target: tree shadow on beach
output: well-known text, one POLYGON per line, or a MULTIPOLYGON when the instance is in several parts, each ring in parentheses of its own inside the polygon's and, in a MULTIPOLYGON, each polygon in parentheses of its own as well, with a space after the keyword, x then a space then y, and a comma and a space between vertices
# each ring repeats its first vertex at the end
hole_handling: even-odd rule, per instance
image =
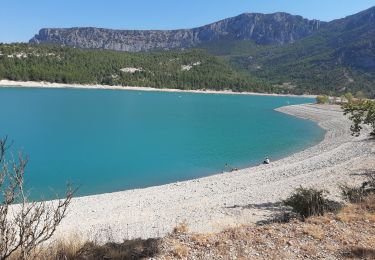
POLYGON ((353 176, 362 176, 366 177, 371 178, 372 175, 374 179, 375 177, 375 171, 373 170, 364 170, 360 172, 351 173, 348 175, 353 176))
MULTIPOLYGON (((280 202, 270 203, 265 203, 241 205, 237 205, 226 207, 228 209, 233 209, 240 208, 238 209, 258 210, 269 213, 267 218, 256 222, 257 225, 262 225, 276 223, 287 223, 294 219, 298 219, 303 221, 305 219, 301 215, 293 211, 291 206, 286 206, 281 200, 280 202)), ((333 200, 325 199, 325 211, 334 212, 338 212, 342 207, 341 203, 333 200)))
POLYGON ((362 247, 352 247, 354 248, 350 248, 342 253, 342 256, 346 258, 353 259, 375 259, 375 249, 362 247))
POLYGON ((273 223, 286 223, 290 221, 292 219, 297 218, 297 214, 294 213, 290 207, 286 206, 281 202, 275 202, 273 203, 270 202, 266 203, 253 204, 241 205, 236 205, 225 207, 228 209, 237 209, 258 210, 263 211, 269 213, 269 215, 266 219, 262 220, 256 222, 257 225, 261 225, 273 223))
POLYGON ((282 206, 283 208, 283 206, 282 202, 277 202, 273 203, 268 202, 268 203, 253 204, 241 205, 235 205, 226 207, 226 208, 231 209, 237 208, 246 209, 257 209, 273 211, 279 211, 282 206))

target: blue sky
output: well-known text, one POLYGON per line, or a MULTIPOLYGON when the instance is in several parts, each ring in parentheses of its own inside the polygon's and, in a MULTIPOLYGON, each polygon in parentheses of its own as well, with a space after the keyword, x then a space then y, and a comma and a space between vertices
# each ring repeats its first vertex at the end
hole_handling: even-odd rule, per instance
POLYGON ((0 7, 0 42, 16 42, 27 41, 43 27, 61 27, 90 26, 119 29, 166 29, 189 28, 199 26, 225 18, 234 16, 244 12, 254 12, 269 13, 281 11, 302 15, 307 18, 328 21, 359 12, 375 5, 375 0, 187 0, 183 1, 179 0, 1 0, 0 7))

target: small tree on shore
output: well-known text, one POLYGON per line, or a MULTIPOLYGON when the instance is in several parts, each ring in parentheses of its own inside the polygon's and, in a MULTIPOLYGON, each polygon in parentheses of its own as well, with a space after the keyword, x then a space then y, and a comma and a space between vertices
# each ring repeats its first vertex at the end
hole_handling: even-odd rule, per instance
POLYGON ((352 103, 354 97, 353 96, 351 92, 348 92, 344 94, 345 99, 349 102, 347 103, 352 103))
POLYGON ((355 96, 359 101, 363 101, 366 97, 366 95, 362 92, 364 91, 357 91, 355 95, 355 96))
POLYGON ((20 155, 17 160, 8 160, 5 158, 6 152, 9 148, 6 138, 0 140, 0 235, 0 259, 6 259, 13 255, 17 254, 17 257, 21 259, 27 259, 33 251, 40 245, 52 237, 57 227, 65 216, 74 193, 69 184, 65 199, 59 199, 53 202, 40 201, 42 202, 29 201, 27 192, 24 187, 24 174, 27 163, 27 159, 20 155))
POLYGON ((349 118, 353 123, 351 126, 352 135, 357 136, 359 136, 362 129, 363 129, 363 125, 369 125, 372 129, 372 133, 371 131, 370 135, 375 136, 375 101, 367 100, 355 103, 350 103, 343 105, 344 113, 345 115, 350 114, 349 118))
POLYGON ((329 97, 326 95, 321 95, 316 97, 316 102, 319 104, 328 104, 329 102, 329 97))

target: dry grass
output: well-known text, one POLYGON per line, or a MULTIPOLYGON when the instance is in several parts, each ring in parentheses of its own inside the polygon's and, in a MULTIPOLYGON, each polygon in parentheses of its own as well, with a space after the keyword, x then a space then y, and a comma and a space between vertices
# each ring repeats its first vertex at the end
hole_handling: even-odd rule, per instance
POLYGON ((57 258, 73 259, 84 245, 84 242, 76 238, 75 239, 71 238, 72 239, 68 239, 60 240, 56 242, 49 247, 49 251, 47 255, 45 253, 47 252, 42 252, 41 257, 42 255, 42 259, 51 259, 49 258, 51 255, 55 255, 59 257, 57 258))
POLYGON ((315 256, 317 253, 318 252, 313 243, 305 243, 307 244, 301 245, 301 249, 306 255, 315 256))
POLYGON ((361 221, 369 221, 374 223, 375 221, 375 195, 371 195, 365 198, 359 203, 355 204, 351 204, 346 207, 339 212, 336 216, 336 219, 342 222, 348 223, 352 222, 361 221))
MULTIPOLYGON (((145 240, 139 239, 131 240, 127 240, 122 243, 108 243, 104 245, 99 245, 92 242, 84 242, 75 238, 56 241, 50 244, 50 245, 33 252, 33 255, 27 259, 34 260, 48 260, 52 259, 59 260, 92 260, 111 259, 115 260, 126 259, 132 259, 151 258, 156 256, 159 251, 159 239, 149 239, 145 240)), ((20 259, 16 253, 10 260, 16 260, 20 259)))
POLYGON ((375 196, 370 196, 359 203, 347 205, 339 214, 329 213, 322 216, 314 216, 303 221, 295 220, 289 223, 274 223, 261 226, 245 226, 237 228, 231 228, 220 233, 204 234, 177 233, 162 241, 162 248, 170 248, 170 253, 164 249, 158 257, 162 259, 177 257, 184 257, 188 259, 210 259, 214 258, 223 259, 324 259, 360 258, 367 259, 374 259, 375 239, 375 225, 373 221, 375 217, 375 196), (177 248, 177 252, 183 252, 176 254, 175 245, 179 243, 182 249, 177 248))
POLYGON ((346 223, 352 222, 357 220, 359 216, 358 215, 356 211, 357 210, 357 206, 353 205, 349 205, 346 207, 340 212, 336 215, 336 219, 339 221, 346 223))
POLYGON ((191 238, 193 242, 195 242, 197 245, 202 246, 206 246, 209 242, 212 236, 211 234, 193 234, 191 238))
POLYGON ((314 216, 307 219, 306 222, 307 223, 315 224, 318 225, 322 225, 329 224, 333 218, 331 217, 335 215, 331 213, 326 213, 325 215, 317 217, 314 216))
POLYGON ((319 226, 315 225, 307 225, 309 226, 305 226, 303 229, 304 234, 308 235, 316 239, 321 240, 324 238, 325 234, 324 230, 319 226))
MULTIPOLYGON (((83 241, 79 239, 79 236, 73 237, 75 236, 69 236, 69 237, 62 239, 57 240, 48 245, 44 247, 40 247, 33 251, 33 252, 29 259, 42 260, 48 260, 52 258, 57 259, 75 259, 78 253, 84 245, 83 241)), ((20 259, 18 252, 9 259, 13 260, 20 259)))

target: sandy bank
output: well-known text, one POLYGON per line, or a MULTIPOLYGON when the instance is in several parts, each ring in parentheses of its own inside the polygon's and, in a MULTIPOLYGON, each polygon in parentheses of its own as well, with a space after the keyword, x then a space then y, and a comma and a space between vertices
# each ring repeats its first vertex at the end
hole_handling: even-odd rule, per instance
POLYGON ((148 87, 126 86, 117 86, 105 85, 91 84, 93 85, 73 84, 54 83, 46 82, 23 81, 0 80, 0 87, 20 87, 43 88, 64 88, 87 89, 98 89, 121 90, 142 91, 165 92, 181 92, 194 93, 217 94, 230 94, 249 95, 272 96, 283 96, 294 97, 315 98, 315 95, 294 95, 284 94, 286 95, 278 94, 261 93, 249 92, 235 92, 228 90, 219 91, 211 90, 192 90, 170 89, 163 89, 148 87))
POLYGON ((327 131, 324 139, 320 144, 286 158, 274 162, 270 165, 253 167, 229 173, 220 174, 199 179, 143 189, 133 190, 78 198, 74 200, 67 217, 59 228, 59 232, 75 232, 93 239, 98 238, 106 240, 121 240, 125 238, 161 236, 169 232, 179 223, 186 221, 191 231, 202 232, 208 232, 243 223, 253 223, 265 219, 275 211, 271 204, 279 201, 287 196, 299 185, 319 187, 328 189, 333 197, 338 195, 337 183, 359 181, 358 173, 370 168, 375 168, 375 141, 369 141, 365 135, 358 138, 352 137, 349 131, 350 122, 344 117, 338 106, 300 105, 279 108, 278 111, 303 118, 315 121, 327 131))

